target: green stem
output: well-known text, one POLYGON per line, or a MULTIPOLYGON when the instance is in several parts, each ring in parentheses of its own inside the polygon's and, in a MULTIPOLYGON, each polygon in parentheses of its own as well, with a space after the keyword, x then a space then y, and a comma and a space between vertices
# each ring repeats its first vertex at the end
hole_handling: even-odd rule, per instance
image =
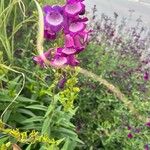
POLYGON ((25 83, 25 77, 24 73, 17 71, 11 68, 10 67, 3 64, 0 64, 0 68, 5 68, 6 69, 14 72, 22 75, 23 79, 22 86, 18 93, 17 93, 15 97, 11 102, 5 109, 1 115, 1 120, 3 120, 3 117, 4 115, 10 107, 15 101, 18 97, 22 91, 24 87, 25 83))

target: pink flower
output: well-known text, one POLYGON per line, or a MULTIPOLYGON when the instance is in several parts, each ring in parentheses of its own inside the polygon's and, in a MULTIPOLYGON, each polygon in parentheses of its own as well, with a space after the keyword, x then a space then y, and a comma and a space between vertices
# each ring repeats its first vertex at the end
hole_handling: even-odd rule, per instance
POLYGON ((33 59, 36 63, 42 67, 45 67, 46 64, 44 63, 48 60, 50 60, 51 54, 51 50, 53 49, 50 49, 46 52, 45 52, 42 54, 38 56, 33 57, 33 59))

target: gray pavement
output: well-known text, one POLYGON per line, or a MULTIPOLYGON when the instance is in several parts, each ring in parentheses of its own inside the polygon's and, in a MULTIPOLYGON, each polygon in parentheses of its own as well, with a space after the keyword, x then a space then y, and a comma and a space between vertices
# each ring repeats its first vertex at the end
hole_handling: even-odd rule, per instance
POLYGON ((110 16, 113 15, 113 11, 114 12, 118 13, 120 17, 127 17, 129 14, 129 10, 133 10, 135 11, 133 15, 134 15, 133 20, 133 22, 139 17, 141 16, 142 19, 145 24, 145 25, 150 27, 150 0, 85 0, 85 1, 88 11, 89 9, 90 11, 94 4, 95 5, 97 6, 98 12, 99 14, 104 13, 110 16))

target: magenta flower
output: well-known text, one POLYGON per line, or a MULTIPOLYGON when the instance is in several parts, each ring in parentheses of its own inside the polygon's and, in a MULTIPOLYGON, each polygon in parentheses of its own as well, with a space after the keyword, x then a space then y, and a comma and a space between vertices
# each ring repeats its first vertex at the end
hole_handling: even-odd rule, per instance
POLYGON ((71 23, 69 27, 69 31, 73 33, 75 33, 80 32, 84 30, 86 26, 85 23, 81 22, 73 22, 75 23, 71 23))
POLYGON ((66 34, 65 39, 65 46, 69 48, 74 48, 79 51, 76 52, 79 52, 85 49, 86 46, 89 38, 88 34, 89 36, 89 31, 83 31, 81 32, 80 32, 77 34, 73 36, 69 35, 71 34, 66 34))
POLYGON ((57 34, 56 33, 60 31, 62 29, 63 21, 64 23, 63 11, 62 7, 56 6, 50 7, 52 6, 46 5, 43 9, 45 13, 44 20, 44 37, 47 39, 53 40, 56 39, 57 34))
POLYGON ((44 67, 47 60, 50 61, 49 65, 56 67, 62 67, 66 65, 75 66, 79 64, 79 62, 76 58, 77 54, 84 50, 88 42, 88 36, 90 31, 86 31, 86 22, 89 20, 85 17, 80 17, 81 14, 82 16, 85 12, 85 6, 82 2, 85 0, 67 0, 67 3, 63 6, 62 7, 58 6, 51 6, 47 5, 43 8, 44 14, 45 12, 44 19, 44 37, 49 40, 55 40, 57 37, 58 33, 62 30, 64 36, 65 42, 64 46, 62 47, 56 48, 54 55, 50 58, 50 54, 51 53, 47 52, 39 56, 34 57, 34 60, 42 67, 44 67))
POLYGON ((144 75, 144 80, 146 80, 146 81, 150 79, 150 74, 147 72, 145 72, 144 75))
POLYGON ((148 144, 146 144, 144 148, 144 150, 150 150, 150 148, 148 144))
POLYGON ((129 140, 130 139, 134 137, 133 136, 130 132, 128 135, 129 140))
POLYGON ((71 66, 76 66, 80 63, 79 62, 74 55, 69 55, 67 58, 67 64, 71 66))
POLYGON ((44 33, 44 38, 47 39, 51 40, 55 40, 57 35, 56 34, 55 32, 51 31, 51 29, 50 28, 46 28, 45 26, 44 33))
POLYGON ((150 127, 150 122, 147 122, 145 125, 145 126, 150 127))
POLYGON ((75 44, 73 36, 69 35, 71 34, 66 34, 65 37, 65 47, 70 48, 74 48, 75 46, 75 44))
POLYGON ((70 1, 72 0, 68 1, 68 2, 65 7, 64 10, 65 13, 70 16, 74 16, 73 17, 83 13, 85 11, 85 7, 84 4, 83 4, 79 1, 70 1))
POLYGON ((65 66, 67 62, 67 58, 64 56, 57 55, 55 56, 54 57, 51 62, 51 65, 55 67, 60 68, 65 66))
POLYGON ((53 49, 50 49, 46 52, 45 52, 42 54, 38 56, 33 57, 33 59, 36 63, 42 67, 45 67, 45 63, 48 59, 49 61, 51 56, 51 50, 53 49))
POLYGON ((53 27, 57 27, 61 25, 63 22, 63 16, 58 12, 53 11, 49 13, 45 16, 45 19, 49 25, 53 27))
POLYGON ((66 54, 67 55, 71 55, 76 53, 76 50, 73 48, 68 48, 66 47, 62 49, 62 53, 66 54))
POLYGON ((85 0, 67 0, 67 3, 71 3, 78 2, 83 2, 85 0))

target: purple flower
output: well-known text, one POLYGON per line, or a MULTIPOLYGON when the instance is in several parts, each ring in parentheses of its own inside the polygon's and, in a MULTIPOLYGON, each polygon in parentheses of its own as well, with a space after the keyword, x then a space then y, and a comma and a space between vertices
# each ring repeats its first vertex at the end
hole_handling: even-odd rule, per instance
POLYGON ((140 133, 141 131, 141 129, 140 128, 136 128, 134 132, 136 133, 140 133))
POLYGON ((69 29, 70 32, 75 33, 80 32, 84 30, 86 26, 85 23, 81 22, 74 22, 70 24, 69 29))
POLYGON ((76 2, 78 1, 68 1, 68 2, 65 6, 64 11, 67 15, 72 16, 73 16, 73 17, 83 13, 85 10, 85 8, 84 3, 83 5, 80 1, 76 2))
POLYGON ((43 67, 44 66, 46 61, 49 60, 50 61, 49 65, 56 67, 62 67, 66 65, 75 66, 79 64, 79 62, 76 58, 76 54, 80 53, 83 49, 84 51, 86 44, 87 46, 89 31, 86 30, 86 22, 89 20, 85 17, 80 17, 81 14, 82 16, 85 12, 85 6, 82 2, 85 0, 67 0, 67 4, 61 7, 59 6, 51 6, 47 5, 43 8, 44 14, 45 12, 44 19, 44 37, 49 40, 55 40, 57 37, 58 32, 62 30, 64 36, 65 42, 64 46, 56 49, 54 54, 50 60, 49 56, 48 55, 48 59, 45 53, 41 55, 34 58, 35 61, 43 67))
POLYGON ((60 26, 62 24, 63 20, 63 16, 58 12, 53 11, 49 13, 45 16, 45 19, 49 25, 53 26, 54 27, 60 26))
POLYGON ((55 67, 58 68, 64 67, 65 66, 67 62, 67 58, 64 56, 59 55, 55 55, 50 64, 55 67))
POLYGON ((150 121, 146 123, 145 122, 145 126, 150 127, 150 121))
POLYGON ((130 132, 128 135, 129 140, 130 139, 134 137, 133 136, 130 132))
POLYGON ((74 36, 72 36, 68 34, 65 36, 65 47, 69 48, 73 48, 77 50, 83 50, 85 48, 85 44, 82 37, 81 38, 79 34, 78 34, 74 36))
POLYGON ((67 58, 67 64, 71 66, 76 66, 80 63, 79 62, 74 55, 69 55, 67 58))
POLYGON ((146 81, 150 79, 150 74, 147 72, 145 72, 144 75, 144 80, 146 80, 146 81))
POLYGON ((59 81, 58 86, 59 88, 63 89, 67 80, 65 76, 59 81))
POLYGON ((38 56, 33 57, 33 59, 36 63, 42 67, 45 67, 45 62, 46 64, 47 60, 50 60, 51 54, 51 50, 53 49, 50 49, 46 52, 45 52, 42 54, 38 56))
POLYGON ((76 50, 73 48, 68 48, 66 47, 62 49, 62 53, 66 54, 67 55, 71 55, 76 53, 76 50))
POLYGON ((52 7, 48 5, 46 5, 43 9, 45 13, 44 20, 44 37, 47 39, 54 40, 56 37, 56 32, 58 32, 62 29, 63 21, 64 23, 63 11, 62 7, 58 6, 54 6, 52 7))
POLYGON ((87 44, 89 37, 88 38, 89 32, 90 31, 84 31, 80 32, 77 34, 73 36, 69 35, 71 34, 66 34, 65 39, 65 47, 72 48, 76 49, 78 53, 79 52, 83 50, 84 48, 85 50, 85 47, 87 44))
POLYGON ((71 48, 75 47, 74 39, 70 34, 66 34, 65 37, 65 46, 69 48, 71 48))
POLYGON ((52 32, 50 28, 45 28, 44 33, 44 38, 51 40, 55 40, 57 35, 56 34, 55 32, 52 32))
POLYGON ((64 47, 66 48, 57 48, 55 52, 54 58, 52 59, 51 64, 52 66, 60 68, 60 67, 64 67, 65 65, 76 66, 80 63, 79 62, 76 58, 74 54, 76 51, 76 50, 72 48, 68 48, 64 47))
POLYGON ((144 150, 150 150, 149 145, 147 143, 144 148, 144 150))
POLYGON ((67 0, 67 3, 71 3, 78 2, 83 2, 85 0, 67 0))

